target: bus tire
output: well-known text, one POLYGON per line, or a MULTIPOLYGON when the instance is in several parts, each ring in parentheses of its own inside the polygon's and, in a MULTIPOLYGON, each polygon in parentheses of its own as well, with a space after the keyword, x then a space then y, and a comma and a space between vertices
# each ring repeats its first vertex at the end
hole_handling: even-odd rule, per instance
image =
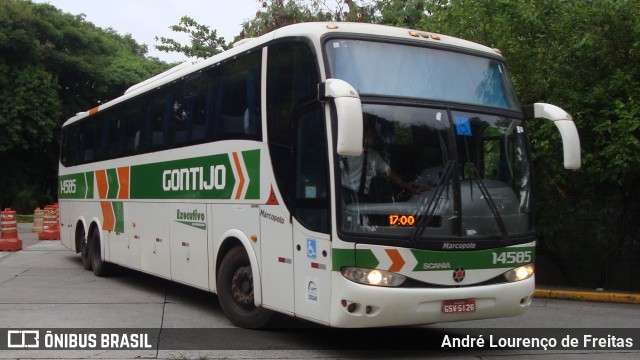
POLYGON ((85 234, 82 230, 80 235, 79 241, 80 253, 82 261, 83 266, 85 270, 92 270, 92 263, 90 257, 90 250, 86 235, 85 234))
POLYGON ((89 246, 89 255, 93 272, 97 277, 103 277, 109 275, 110 271, 110 264, 107 262, 102 260, 102 253, 100 236, 98 230, 93 230, 90 235, 89 246))
POLYGON ((235 246, 224 256, 219 269, 217 277, 217 292, 220 305, 225 315, 234 325, 244 328, 261 328, 267 326, 272 317, 273 312, 262 307, 256 307, 254 302, 253 283, 253 276, 250 262, 247 254, 242 246, 235 246))

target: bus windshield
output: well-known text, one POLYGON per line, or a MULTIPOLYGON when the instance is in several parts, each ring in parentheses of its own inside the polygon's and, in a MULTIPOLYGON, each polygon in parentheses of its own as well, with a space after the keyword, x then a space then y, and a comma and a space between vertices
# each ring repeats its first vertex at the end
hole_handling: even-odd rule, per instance
POLYGON ((530 230, 530 170, 522 122, 513 118, 475 113, 449 111, 445 109, 373 104, 365 104, 363 108, 365 125, 365 150, 361 156, 341 156, 339 161, 341 209, 340 224, 342 232, 365 235, 380 235, 412 239, 420 222, 424 218, 418 238, 457 236, 467 236, 489 238, 503 238, 505 234, 527 234, 530 230))
POLYGON ((330 71, 333 77, 347 81, 362 95, 376 95, 426 99, 495 107, 519 111, 519 106, 506 69, 500 61, 483 57, 429 48, 369 41, 342 39, 330 39, 324 47, 330 71))

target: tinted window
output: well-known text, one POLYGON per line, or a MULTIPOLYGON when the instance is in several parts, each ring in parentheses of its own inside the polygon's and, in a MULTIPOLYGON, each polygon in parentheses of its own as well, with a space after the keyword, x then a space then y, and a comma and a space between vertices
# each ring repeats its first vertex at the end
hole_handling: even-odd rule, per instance
POLYGON ((269 145, 273 168, 278 186, 286 204, 300 223, 313 231, 328 232, 329 227, 327 183, 327 149, 324 123, 317 101, 317 87, 319 79, 315 57, 308 46, 302 42, 283 42, 269 47, 267 73, 267 104, 269 145))
POLYGON ((215 120, 214 135, 219 138, 238 138, 261 139, 260 94, 261 64, 261 52, 257 52, 240 59, 223 65, 216 69, 214 104, 215 104, 215 120))
POLYGON ((142 153, 186 146, 219 139, 261 139, 261 51, 238 58, 216 67, 203 70, 97 113, 64 128, 62 132, 61 151, 61 161, 65 166, 69 166, 142 153))

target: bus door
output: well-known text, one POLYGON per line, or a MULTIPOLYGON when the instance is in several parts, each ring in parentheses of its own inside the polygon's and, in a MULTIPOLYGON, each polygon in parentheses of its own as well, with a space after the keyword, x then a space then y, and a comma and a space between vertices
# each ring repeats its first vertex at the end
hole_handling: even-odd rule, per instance
POLYGON ((292 148, 271 147, 271 159, 279 159, 273 166, 286 165, 286 169, 278 168, 282 179, 279 183, 281 192, 274 192, 266 205, 262 205, 260 212, 261 224, 262 294, 263 304, 268 307, 295 314, 296 316, 328 322, 331 273, 329 223, 329 207, 327 151, 325 129, 319 105, 313 105, 300 108, 295 114, 292 148))
POLYGON ((329 322, 331 287, 331 273, 330 208, 328 152, 325 124, 319 103, 315 103, 298 111, 295 117, 294 133, 296 138, 294 144, 294 211, 293 232, 294 248, 295 304, 296 316, 308 318, 325 323, 329 322))

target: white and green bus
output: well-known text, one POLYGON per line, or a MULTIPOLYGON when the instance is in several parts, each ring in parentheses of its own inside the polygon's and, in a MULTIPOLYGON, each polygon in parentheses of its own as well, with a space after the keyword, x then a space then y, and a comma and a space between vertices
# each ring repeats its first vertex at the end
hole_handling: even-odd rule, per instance
POLYGON ((523 108, 518 102, 499 51, 449 36, 370 24, 312 23, 287 26, 198 63, 186 63, 132 87, 122 96, 69 119, 62 128, 59 185, 62 244, 81 255, 83 266, 101 277, 115 264, 216 293, 226 316, 237 326, 253 328, 266 325, 275 311, 334 327, 365 327, 432 323, 511 316, 523 313, 531 303, 534 287, 535 236, 532 220, 532 178, 525 119, 544 118, 554 121, 563 137, 565 168, 580 166, 579 139, 571 117, 558 107, 542 103, 523 108))

